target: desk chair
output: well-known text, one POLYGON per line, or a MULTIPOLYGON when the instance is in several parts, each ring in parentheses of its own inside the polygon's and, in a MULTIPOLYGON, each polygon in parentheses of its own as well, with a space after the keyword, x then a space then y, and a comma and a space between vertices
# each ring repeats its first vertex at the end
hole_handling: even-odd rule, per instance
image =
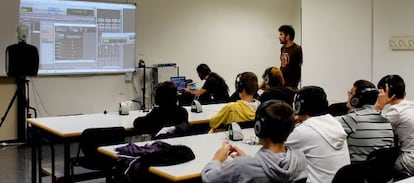
POLYGON ((110 127, 106 128, 90 128, 83 131, 80 138, 79 146, 76 157, 71 158, 70 165, 70 177, 73 182, 84 180, 93 179, 102 177, 106 177, 106 183, 111 182, 112 178, 112 170, 115 165, 116 161, 115 159, 112 159, 98 152, 97 149, 99 146, 120 144, 124 142, 125 134, 125 129, 122 127, 110 127), (75 175, 74 167, 82 167, 93 171, 86 173, 75 175), (80 155, 81 150, 84 156, 80 155))
POLYGON ((394 147, 390 148, 385 148, 373 151, 368 156, 366 161, 359 162, 347 165, 339 169, 334 178, 332 183, 350 183, 348 182, 357 183, 380 183, 393 182, 394 164, 398 156, 398 148, 394 147))

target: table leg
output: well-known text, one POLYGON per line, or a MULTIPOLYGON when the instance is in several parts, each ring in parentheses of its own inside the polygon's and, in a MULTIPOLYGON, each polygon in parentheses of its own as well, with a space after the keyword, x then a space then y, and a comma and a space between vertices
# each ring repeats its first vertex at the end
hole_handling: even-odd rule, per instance
POLYGON ((64 181, 68 183, 71 182, 70 171, 70 143, 66 141, 64 143, 64 181))
MULTIPOLYGON (((37 137, 38 137, 37 134, 33 128, 31 128, 31 133, 32 137, 30 138, 31 148, 31 165, 32 173, 31 177, 32 179, 32 183, 36 183, 37 181, 37 151, 38 145, 37 140, 38 142, 37 137)), ((40 178, 40 175, 39 176, 40 178)))

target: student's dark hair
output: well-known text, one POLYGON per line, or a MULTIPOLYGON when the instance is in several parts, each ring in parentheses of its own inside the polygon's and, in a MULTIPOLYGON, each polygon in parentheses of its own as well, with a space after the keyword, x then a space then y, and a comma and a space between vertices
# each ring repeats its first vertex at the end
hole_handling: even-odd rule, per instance
POLYGON ((176 84, 170 81, 166 81, 161 83, 160 83, 156 86, 155 91, 155 97, 154 95, 155 100, 155 104, 159 106, 169 106, 176 105, 177 103, 178 98, 177 95, 177 88, 176 84))
POLYGON ((279 32, 281 32, 285 34, 285 35, 289 35, 290 36, 290 40, 292 40, 293 41, 295 37, 295 32, 292 26, 288 25, 283 25, 279 27, 279 32))
POLYGON ((328 113, 328 105, 327 96, 325 92, 321 87, 317 86, 304 86, 298 91, 296 96, 294 100, 295 111, 297 115, 302 115, 306 114, 312 117, 314 116, 318 116, 323 115, 328 113))
POLYGON ((268 87, 281 87, 285 86, 285 82, 282 71, 277 67, 270 67, 265 70, 266 71, 262 74, 262 78, 266 81, 264 82, 270 86, 268 87))
POLYGON ((380 80, 377 85, 378 89, 386 89, 386 84, 388 84, 390 97, 393 95, 394 95, 399 99, 403 99, 405 96, 405 83, 402 77, 398 75, 387 75, 380 79, 380 80))
POLYGON ((359 98, 363 100, 360 101, 361 105, 368 104, 372 105, 375 104, 377 100, 378 94, 377 90, 369 92, 365 91, 368 89, 376 89, 374 84, 372 82, 365 80, 356 80, 353 85, 356 89, 356 94, 359 95, 363 95, 359 98))
POLYGON ((294 112, 291 106, 284 102, 277 102, 272 104, 271 104, 263 110, 261 115, 263 116, 266 121, 265 122, 270 133, 269 133, 265 136, 268 136, 270 140, 274 143, 284 143, 291 132, 294 126, 294 112))
POLYGON ((199 78, 204 78, 211 73, 211 70, 207 64, 201 63, 203 64, 199 64, 196 69, 198 74, 201 77, 199 78))
POLYGON ((252 72, 245 72, 240 74, 237 83, 238 87, 242 87, 237 91, 241 92, 244 89, 246 93, 250 95, 255 95, 253 94, 257 93, 258 87, 258 80, 256 74, 255 74, 252 72))

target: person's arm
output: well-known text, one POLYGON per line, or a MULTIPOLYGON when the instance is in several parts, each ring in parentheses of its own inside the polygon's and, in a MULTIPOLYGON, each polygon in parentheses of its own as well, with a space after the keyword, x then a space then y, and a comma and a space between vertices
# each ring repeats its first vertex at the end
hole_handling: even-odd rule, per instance
MULTIPOLYGON (((231 162, 227 163, 224 165, 222 164, 235 149, 227 142, 223 142, 222 146, 218 149, 214 156, 213 160, 207 164, 201 172, 202 180, 204 183, 225 182, 237 182, 240 177, 239 172, 241 172, 237 170, 237 164, 231 162)), ((238 147, 237 149, 239 150, 244 154, 238 147)))
POLYGON ((154 126, 156 125, 153 121, 152 123, 154 114, 155 111, 153 110, 145 116, 137 117, 134 121, 133 123, 134 129, 138 134, 152 134, 156 133, 158 127, 154 126))
POLYGON ((207 90, 203 88, 202 88, 198 90, 192 90, 187 87, 188 88, 183 89, 186 90, 184 91, 191 94, 192 95, 196 96, 200 96, 208 92, 207 91, 207 90))
POLYGON ((341 124, 343 128, 347 134, 348 135, 355 132, 357 127, 357 124, 354 118, 353 119, 351 115, 342 115, 335 118, 341 123, 341 124))
POLYGON ((209 124, 212 129, 216 129, 217 128, 221 125, 231 121, 232 120, 232 116, 231 107, 232 103, 228 103, 230 104, 225 105, 217 114, 210 119, 209 124))
POLYGON ((385 90, 381 89, 379 89, 379 92, 376 104, 375 105, 375 109, 378 111, 380 111, 395 98, 395 95, 389 97, 389 88, 387 83, 386 86, 385 90))
POLYGON ((188 114, 187 110, 181 107, 180 106, 179 113, 179 122, 181 122, 176 125, 175 126, 175 133, 182 133, 180 134, 187 132, 189 128, 188 115, 188 114))

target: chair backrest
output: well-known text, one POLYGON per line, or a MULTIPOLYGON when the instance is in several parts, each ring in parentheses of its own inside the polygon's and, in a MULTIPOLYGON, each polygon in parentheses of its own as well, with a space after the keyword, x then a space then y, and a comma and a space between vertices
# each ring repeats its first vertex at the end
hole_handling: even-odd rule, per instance
POLYGON ((398 156, 398 148, 395 147, 391 148, 385 148, 374 151, 369 154, 366 161, 354 163, 352 164, 346 165, 338 170, 332 182, 333 183, 344 183, 349 182, 358 183, 369 182, 367 183, 389 182, 393 182, 393 175, 394 171, 393 170, 394 164, 398 156))
POLYGON ((372 177, 369 179, 373 180, 370 182, 385 182, 391 180, 392 180, 394 172, 394 165, 399 155, 399 147, 393 147, 389 148, 384 148, 376 150, 370 153, 367 158, 367 161, 371 161, 371 169, 374 171, 372 177))
POLYGON ((125 141, 125 131, 124 127, 106 127, 104 128, 92 128, 86 129, 82 132, 80 141, 79 146, 83 153, 86 157, 92 157, 100 156, 100 153, 97 152, 97 148, 100 146, 109 145, 119 144, 125 141))

